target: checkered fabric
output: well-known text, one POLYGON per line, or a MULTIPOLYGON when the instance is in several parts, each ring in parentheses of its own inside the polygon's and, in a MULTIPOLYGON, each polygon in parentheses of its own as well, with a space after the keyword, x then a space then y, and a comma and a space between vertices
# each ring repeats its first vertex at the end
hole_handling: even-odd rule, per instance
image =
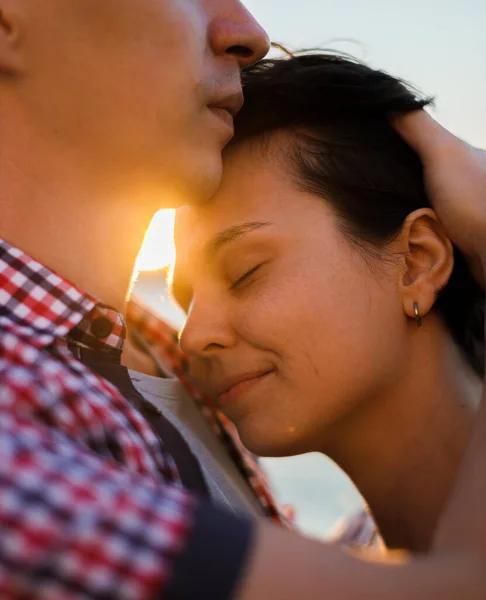
POLYGON ((234 424, 225 417, 215 406, 211 399, 198 390, 191 380, 188 370, 188 359, 179 347, 177 331, 155 314, 138 298, 132 298, 128 306, 127 315, 127 327, 131 330, 135 330, 144 340, 150 349, 151 353, 159 356, 171 365, 172 369, 200 409, 202 414, 216 434, 222 441, 233 459, 254 492, 265 514, 280 525, 289 526, 289 521, 271 492, 265 475, 254 457, 242 444, 234 424))
POLYGON ((197 502, 181 488, 174 462, 143 418, 112 386, 74 358, 67 346, 73 341, 101 351, 120 352, 125 334, 123 320, 117 312, 100 303, 19 250, 0 239, 0 597, 14 600, 41 597, 47 600, 74 600, 89 598, 102 600, 154 598, 168 581, 175 559, 184 550, 184 539, 190 533, 197 502))

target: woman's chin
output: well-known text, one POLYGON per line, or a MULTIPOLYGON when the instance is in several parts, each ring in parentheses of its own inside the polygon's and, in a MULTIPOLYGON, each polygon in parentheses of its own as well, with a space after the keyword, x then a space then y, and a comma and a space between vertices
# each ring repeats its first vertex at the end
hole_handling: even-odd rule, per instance
POLYGON ((292 456, 306 453, 311 451, 301 439, 298 439, 291 435, 280 432, 272 435, 267 432, 255 431, 250 428, 237 426, 238 432, 241 440, 244 445, 249 451, 258 456, 265 457, 275 457, 275 458, 292 456))

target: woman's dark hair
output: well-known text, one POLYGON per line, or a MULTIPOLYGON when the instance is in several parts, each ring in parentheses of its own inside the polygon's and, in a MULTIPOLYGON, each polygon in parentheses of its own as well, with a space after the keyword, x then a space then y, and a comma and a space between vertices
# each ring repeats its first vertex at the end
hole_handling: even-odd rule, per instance
MULTIPOLYGON (((322 197, 331 203, 346 234, 363 248, 374 253, 397 236, 407 216, 418 208, 430 206, 424 187, 422 165, 417 155, 403 142, 390 123, 390 117, 422 108, 430 103, 430 99, 422 97, 417 90, 384 72, 373 69, 349 57, 330 53, 312 53, 262 61, 244 71, 245 106, 235 119, 236 133, 232 145, 254 138, 264 138, 278 130, 291 134, 290 141, 282 143, 282 152, 292 179, 299 188, 322 197)), ((455 250, 455 265, 447 286, 438 293, 436 308, 476 372, 482 375, 484 368, 484 293, 472 276, 462 255, 455 250)))

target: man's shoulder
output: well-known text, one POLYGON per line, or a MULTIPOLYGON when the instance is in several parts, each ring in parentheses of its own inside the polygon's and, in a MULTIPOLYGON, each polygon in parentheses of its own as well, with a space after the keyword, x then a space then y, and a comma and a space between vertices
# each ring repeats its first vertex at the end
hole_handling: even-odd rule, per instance
POLYGON ((65 369, 61 363, 48 355, 43 348, 37 347, 30 338, 22 334, 22 330, 10 327, 0 330, 0 387, 3 402, 9 396, 13 398, 28 397, 35 391, 38 395, 52 386, 52 392, 60 391, 55 382, 65 373, 65 369))
POLYGON ((66 434, 76 437, 79 433, 73 409, 69 405, 68 399, 75 400, 75 390, 80 387, 78 378, 63 362, 50 355, 46 349, 37 346, 32 340, 11 328, 7 331, 3 330, 0 334, 0 393, 1 411, 41 425, 53 426, 66 434))
POLYGON ((38 343, 38 338, 26 336, 13 330, 0 333, 0 412, 27 421, 39 428, 47 427, 66 436, 72 441, 83 444, 102 456, 110 456, 125 464, 135 464, 140 471, 170 473, 169 459, 154 442, 153 433, 142 417, 118 391, 113 385, 98 375, 74 356, 65 340, 59 339, 49 346, 45 347, 38 343))
MULTIPOLYGON (((39 336, 33 335, 21 326, 11 325, 0 330, 0 390, 1 408, 28 418, 32 418, 75 434, 81 422, 80 415, 93 401, 93 388, 87 381, 83 366, 75 360, 68 349, 67 342, 61 339, 45 347, 39 336)), ((98 404, 103 403, 98 397, 98 404)))

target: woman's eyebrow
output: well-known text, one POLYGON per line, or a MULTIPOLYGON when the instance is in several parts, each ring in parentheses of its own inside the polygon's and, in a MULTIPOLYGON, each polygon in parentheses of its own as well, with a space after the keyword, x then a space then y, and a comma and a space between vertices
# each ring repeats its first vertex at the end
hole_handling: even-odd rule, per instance
MULTIPOLYGON (((243 235, 272 225, 272 222, 251 221, 232 226, 220 231, 211 238, 204 246, 204 252, 209 260, 213 260, 218 251, 226 244, 231 242, 243 235)), ((180 260, 176 261, 169 284, 170 293, 184 310, 188 309, 185 305, 192 296, 192 292, 191 288, 183 274, 184 268, 181 267, 180 260)), ((186 270, 188 265, 184 264, 186 270)))
POLYGON ((253 231, 272 225, 270 222, 252 221, 232 226, 220 231, 211 238, 205 245, 205 253, 208 258, 213 259, 216 254, 224 245, 233 241, 239 237, 253 231))

